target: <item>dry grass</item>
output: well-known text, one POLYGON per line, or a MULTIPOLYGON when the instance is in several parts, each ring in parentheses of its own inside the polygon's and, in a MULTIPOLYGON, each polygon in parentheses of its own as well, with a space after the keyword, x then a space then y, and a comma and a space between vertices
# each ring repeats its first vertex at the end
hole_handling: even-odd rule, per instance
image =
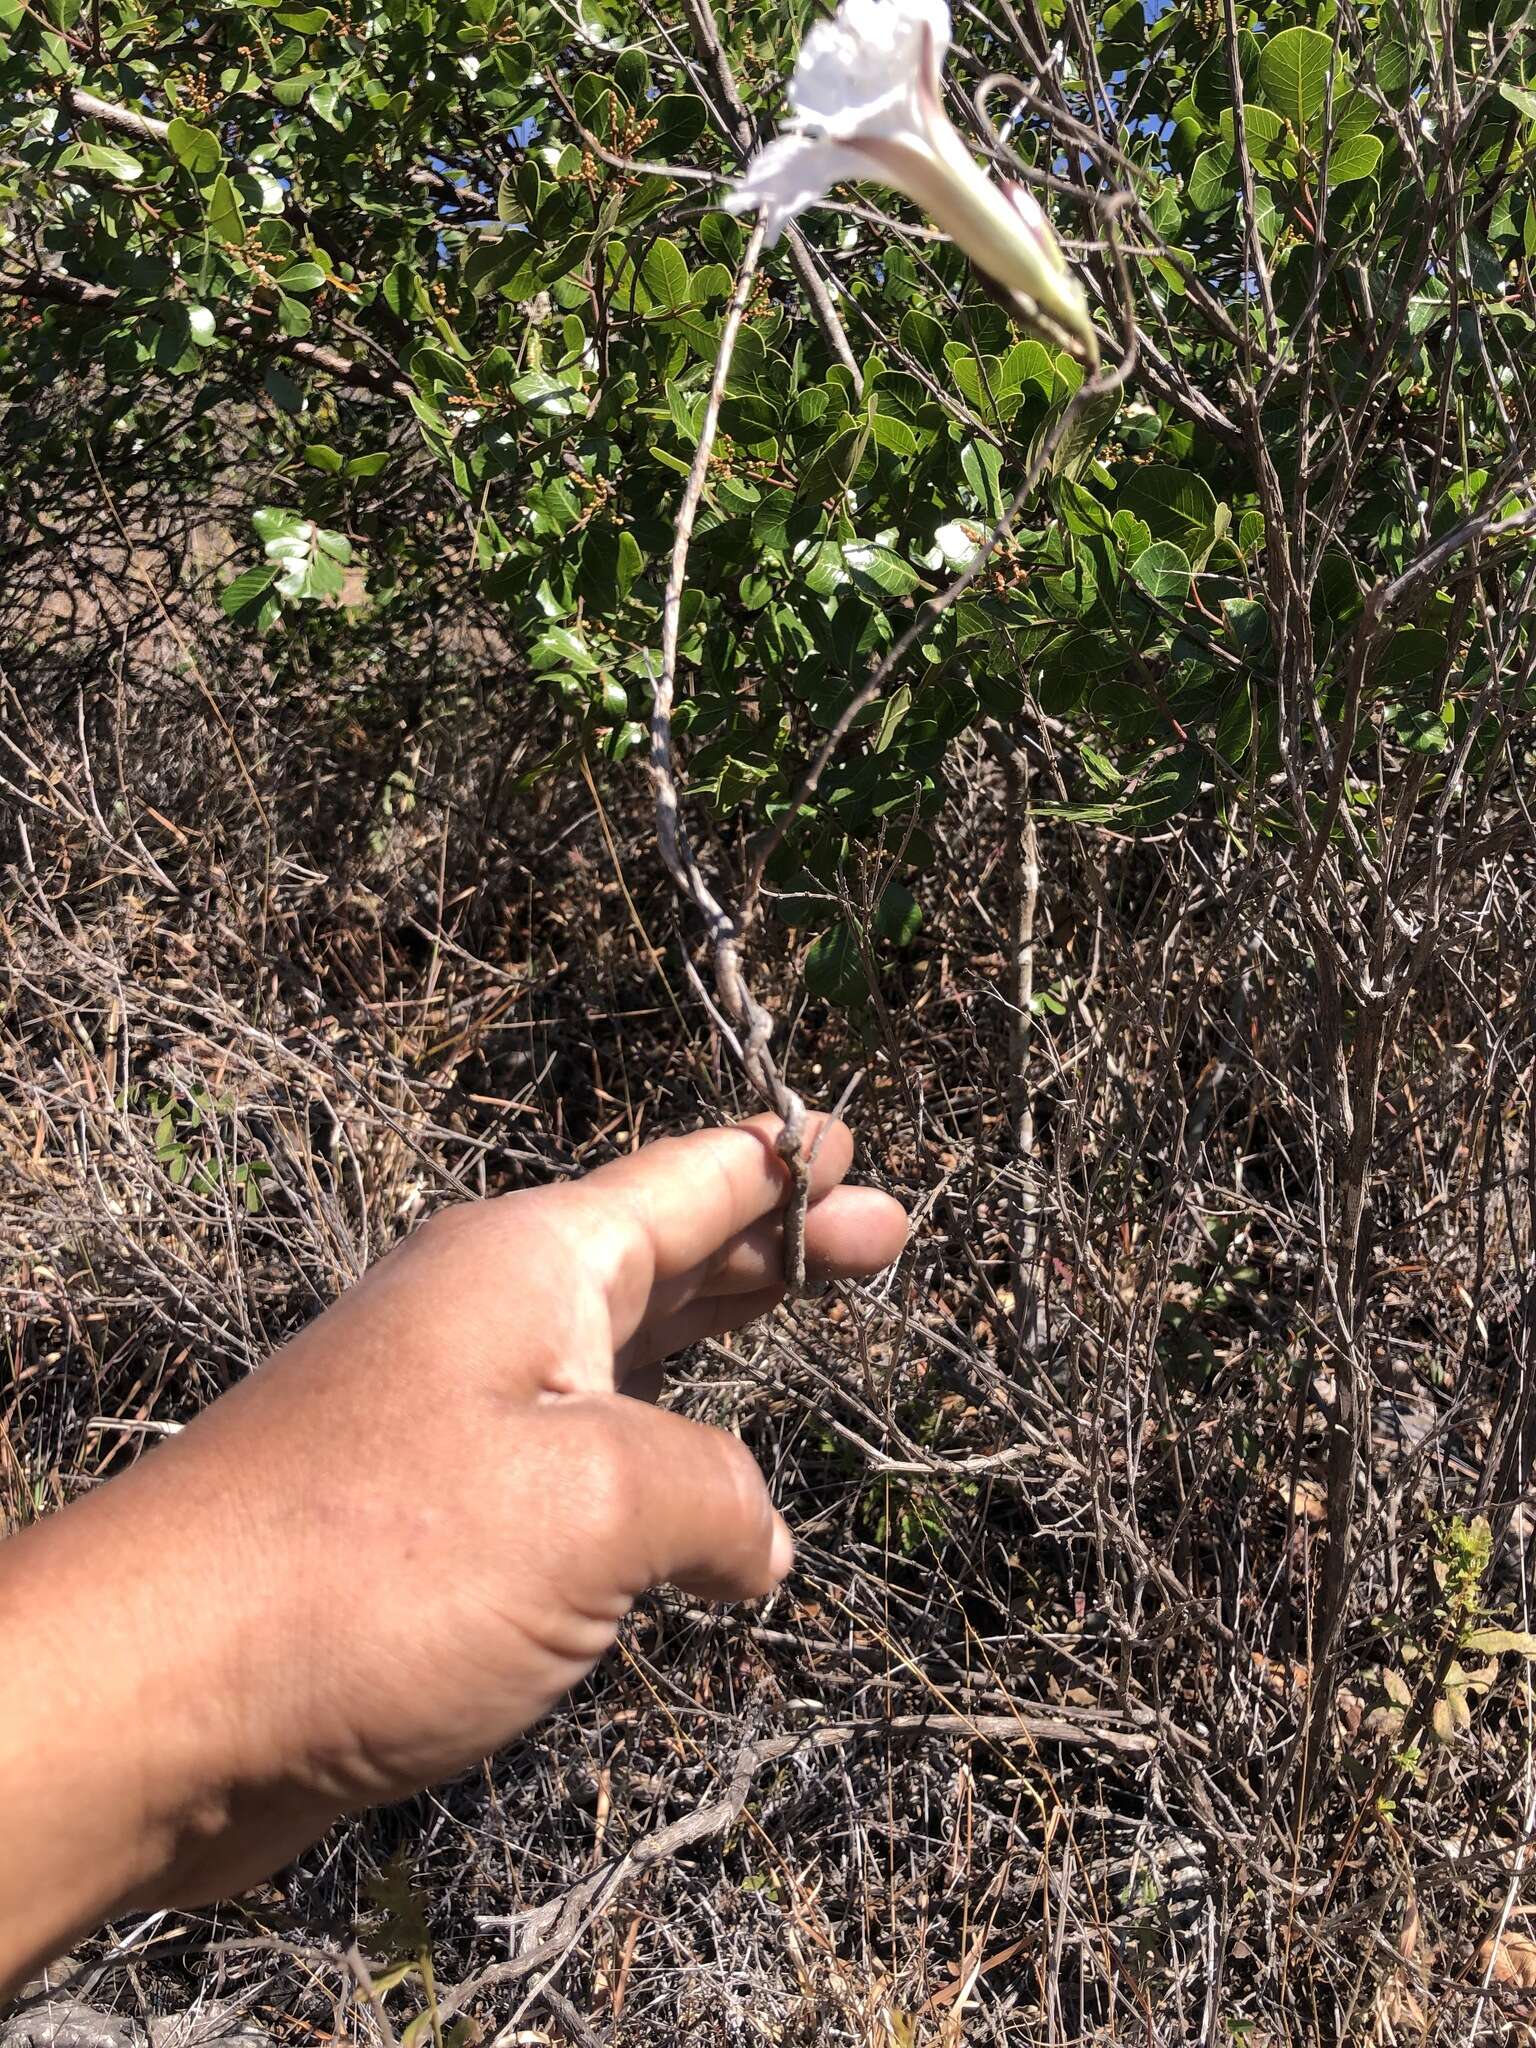
MULTIPOLYGON (((919 1224, 899 1273, 773 1320, 681 1363, 676 1399, 744 1433, 800 1536, 800 1569, 763 1611, 716 1613, 654 1598, 568 1712, 461 1781, 339 1832, 262 1894, 206 1916, 157 1916, 82 1950, 89 2001, 134 2019, 244 2014, 286 2041, 379 2036, 348 1945, 379 1966, 410 1934, 383 1926, 367 1885, 399 1858, 427 1923, 439 2008, 504 2043, 1455 2042, 1520 2038, 1527 1843, 1535 1815, 1529 1670, 1517 1655, 1452 1657, 1475 1608, 1525 1628, 1532 1217, 1532 845, 1518 832, 1456 872, 1454 913, 1383 1047, 1357 1335, 1369 1410, 1344 1494, 1327 1458, 1336 1418, 1337 1072, 1354 1027, 1329 1035, 1283 845, 1236 843, 1212 819, 1150 843, 1043 828, 1033 982, 1064 1001, 1027 1034, 1029 1146, 1020 1146, 1009 900, 1021 858, 996 764, 956 760, 922 937, 857 1029, 780 989, 793 1076, 818 1101, 867 1068, 853 1113, 866 1171, 909 1201, 919 1224), (1316 1633, 1331 1572, 1343 1615, 1320 1654, 1316 1633)), ((0 703, 5 974, 0 1026, 0 1218, 7 1373, 0 1395, 0 1476, 13 1525, 93 1487, 238 1376, 436 1204, 578 1169, 659 1131, 741 1106, 688 985, 636 778, 517 780, 554 737, 483 638, 446 643, 400 732, 385 678, 341 720, 265 694, 178 603, 159 600, 105 632, 102 594, 57 644, 15 659, 0 703)), ((426 2002, 414 1978, 383 2001, 398 2031, 426 2002)))

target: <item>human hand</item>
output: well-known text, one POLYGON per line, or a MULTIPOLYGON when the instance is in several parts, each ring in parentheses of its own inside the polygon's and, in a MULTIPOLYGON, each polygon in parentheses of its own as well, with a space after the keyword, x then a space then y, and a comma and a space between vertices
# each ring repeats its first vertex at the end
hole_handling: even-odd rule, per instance
MULTIPOLYGON (((21 1682, 0 1705, 0 1808, 21 1809, 20 1838, 48 1843, 43 1860, 0 1872, 0 1978, 125 1903, 203 1900, 241 1890, 288 1859, 343 1812, 403 1795, 487 1755, 548 1710, 603 1654, 636 1595, 668 1580, 707 1598, 763 1595, 789 1568, 793 1546, 740 1442, 651 1405, 666 1355, 755 1318, 782 1296, 780 1210, 787 1186, 768 1119, 652 1145, 576 1182, 443 1211, 403 1243, 281 1353, 121 1479, 0 1548, 0 1632, 21 1682)), ((868 1274, 897 1256, 907 1228, 900 1206, 876 1190, 841 1187, 853 1150, 845 1127, 831 1124, 814 1167, 806 1248, 813 1275, 868 1274)))

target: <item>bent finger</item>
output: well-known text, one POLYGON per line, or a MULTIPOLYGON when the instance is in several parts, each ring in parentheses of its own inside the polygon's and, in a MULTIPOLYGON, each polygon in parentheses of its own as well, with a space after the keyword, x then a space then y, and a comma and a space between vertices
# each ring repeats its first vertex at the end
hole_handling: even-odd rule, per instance
POLYGON ((632 1596, 657 1584, 672 1583, 699 1597, 724 1600, 762 1597, 773 1589, 789 1569, 794 1549, 787 1528, 772 1504, 762 1472, 746 1447, 727 1433, 641 1402, 622 1400, 620 1426, 631 1447, 639 1513, 635 1520, 633 1556, 617 1561, 622 1583, 632 1596))
MULTIPOLYGON (((649 1256, 652 1283, 678 1278, 712 1258, 732 1239, 782 1206, 790 1190, 790 1172, 774 1146, 781 1120, 762 1115, 738 1125, 698 1131, 687 1136, 659 1140, 626 1158, 599 1168, 571 1188, 569 1197, 584 1204, 609 1205, 640 1228, 649 1256)), ((820 1144, 811 1172, 811 1199, 825 1195, 844 1178, 852 1161, 853 1140, 846 1126, 819 1114, 806 1118, 806 1152, 820 1144)))
MULTIPOLYGON (((656 1289, 634 1335, 621 1348, 616 1361, 619 1381, 626 1392, 637 1392, 632 1375, 706 1337, 744 1326, 784 1297, 783 1227, 772 1219, 741 1232, 720 1257, 678 1281, 656 1289)), ((906 1241, 909 1220, 899 1202, 877 1189, 838 1187, 807 1213, 805 1274, 812 1289, 839 1278, 864 1278, 896 1260, 906 1241)))
MULTIPOLYGON (((807 1212, 805 1245, 807 1274, 811 1282, 868 1276, 895 1261, 906 1242, 906 1213, 895 1199, 874 1188, 839 1186, 807 1212)), ((700 1296, 749 1292, 783 1283, 783 1226, 777 1216, 750 1226, 727 1244, 714 1258, 666 1287, 658 1287, 652 1308, 667 1313, 700 1296)))

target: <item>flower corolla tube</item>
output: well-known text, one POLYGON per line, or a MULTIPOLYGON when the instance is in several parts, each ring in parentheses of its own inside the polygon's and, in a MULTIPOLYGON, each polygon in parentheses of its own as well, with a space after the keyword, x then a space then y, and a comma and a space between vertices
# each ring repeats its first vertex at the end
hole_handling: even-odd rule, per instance
POLYGON ((994 179, 977 163, 943 106, 941 73, 952 35, 947 0, 843 0, 834 16, 818 23, 806 34, 788 90, 791 118, 752 160, 725 203, 735 213, 761 208, 770 247, 792 219, 842 181, 877 180, 911 198, 958 246, 1024 325, 1096 367, 1099 351, 1085 297, 1036 198, 1024 185, 994 179))

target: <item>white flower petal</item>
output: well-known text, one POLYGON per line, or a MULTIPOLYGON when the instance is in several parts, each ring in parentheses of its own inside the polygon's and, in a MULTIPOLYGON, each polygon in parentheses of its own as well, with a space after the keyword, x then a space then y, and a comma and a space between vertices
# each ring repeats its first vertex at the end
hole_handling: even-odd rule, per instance
POLYGON ((936 549, 947 562, 957 567, 968 563, 979 551, 986 533, 974 522, 955 520, 940 526, 934 536, 936 549))
POLYGON ((775 245, 786 225, 801 211, 823 199, 836 182, 868 176, 870 167, 866 159, 847 148, 790 131, 769 142, 752 161, 723 204, 730 212, 742 212, 761 207, 765 215, 767 247, 775 245))
POLYGON ((872 121, 885 121, 911 101, 928 65, 935 81, 950 43, 950 18, 944 0, 845 0, 835 16, 816 24, 804 40, 787 96, 797 122, 820 128, 830 140, 845 139, 872 121))

